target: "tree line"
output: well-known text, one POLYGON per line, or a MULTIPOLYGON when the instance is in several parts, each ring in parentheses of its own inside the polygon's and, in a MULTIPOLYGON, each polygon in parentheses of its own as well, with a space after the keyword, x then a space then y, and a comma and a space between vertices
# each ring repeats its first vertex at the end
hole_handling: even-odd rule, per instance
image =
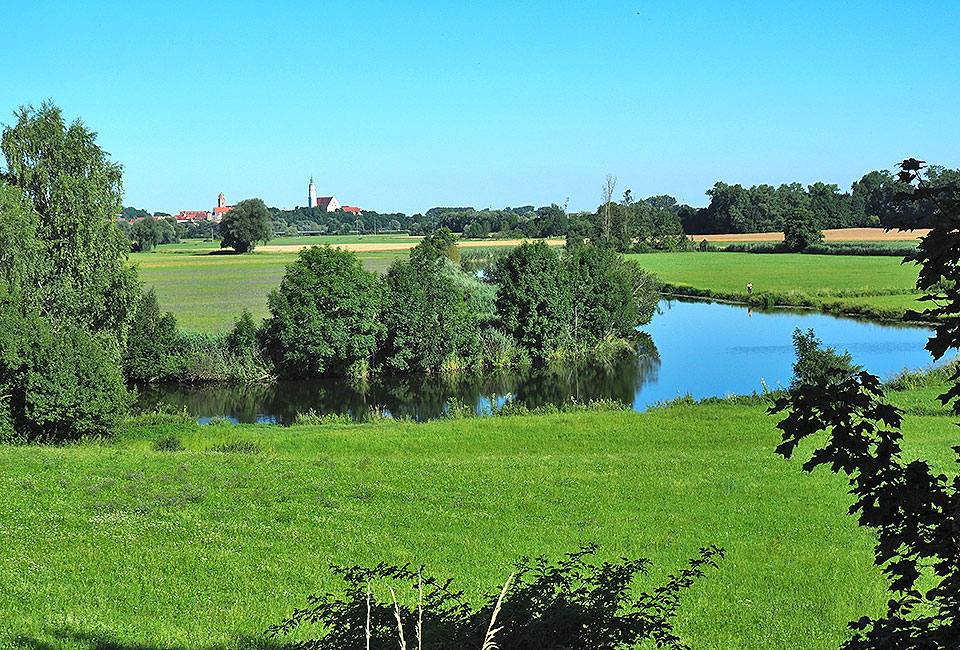
MULTIPOLYGON (((689 234, 768 232, 784 230, 784 224, 798 214, 809 214, 818 229, 865 227, 891 228, 906 218, 922 218, 933 213, 933 205, 924 201, 909 203, 896 200, 896 195, 911 189, 888 170, 870 171, 853 183, 849 192, 841 192, 836 184, 817 182, 804 188, 800 183, 781 184, 778 188, 766 183, 745 188, 739 184, 716 183, 707 193, 711 201, 705 208, 685 212, 682 220, 684 231, 689 234)), ((925 169, 925 179, 935 187, 960 181, 960 171, 932 165, 925 169)))
MULTIPOLYGON (((455 235, 444 227, 422 240, 406 260, 397 260, 383 276, 365 270, 353 252, 318 245, 302 250, 268 298, 270 316, 259 326, 246 311, 224 341, 231 354, 262 360, 269 373, 282 378, 355 377, 377 374, 441 372, 532 364, 571 358, 603 350, 621 350, 635 339, 636 328, 650 320, 659 296, 656 279, 611 250, 584 244, 559 253, 542 242, 522 244, 498 261, 492 274, 484 278, 461 268, 455 235)), ((172 314, 161 314, 152 295, 143 301, 130 334, 128 378, 136 380, 178 379, 181 343, 172 314)))

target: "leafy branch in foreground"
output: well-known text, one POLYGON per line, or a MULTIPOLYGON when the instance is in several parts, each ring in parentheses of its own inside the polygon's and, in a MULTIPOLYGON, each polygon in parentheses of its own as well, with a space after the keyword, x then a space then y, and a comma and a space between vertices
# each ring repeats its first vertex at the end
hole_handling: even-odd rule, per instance
POLYGON ((496 643, 506 650, 547 649, 600 650, 629 647, 647 638, 659 647, 678 649, 687 648, 672 628, 682 593, 724 556, 724 550, 715 546, 703 547, 681 572, 668 576, 666 582, 652 591, 633 595, 633 579, 648 572, 650 560, 622 558, 615 562, 595 562, 596 545, 588 545, 552 564, 545 557, 523 558, 516 564, 514 580, 498 593, 485 594, 478 609, 465 600, 463 592, 452 588, 452 579, 443 580, 423 575, 424 570, 382 563, 373 568, 332 566, 332 570, 347 583, 343 595, 309 596, 309 606, 298 610, 266 632, 271 637, 291 634, 305 624, 319 625, 319 637, 292 643, 289 647, 304 650, 395 647, 397 640, 397 620, 417 620, 422 647, 436 650, 490 647, 492 621, 497 620, 496 643), (368 585, 406 583, 419 595, 416 606, 370 601, 368 585))
MULTIPOLYGON (((902 204, 925 205, 933 208, 905 212, 898 224, 901 231, 928 226, 931 232, 922 237, 914 255, 906 257, 904 262, 912 261, 921 266, 916 287, 926 293, 919 300, 935 305, 921 312, 908 312, 904 318, 920 316, 937 322, 934 334, 925 347, 937 361, 950 349, 960 348, 960 248, 960 188, 955 184, 934 185, 925 180, 922 171, 925 167, 924 162, 912 158, 902 162, 898 178, 899 182, 911 184, 912 192, 900 192, 896 197, 902 204), (926 219, 912 217, 913 212, 932 215, 926 219)), ((939 398, 944 405, 954 400, 953 411, 960 414, 960 381, 960 366, 951 378, 953 386, 939 398)))
MULTIPOLYGON (((902 412, 884 401, 878 377, 867 373, 829 372, 798 379, 786 397, 780 398, 768 412, 787 415, 777 426, 784 433, 777 453, 789 458, 803 439, 821 431, 827 435, 803 467, 807 472, 825 464, 835 473, 846 473, 855 501, 849 512, 858 515, 859 525, 876 530, 875 564, 882 567, 895 597, 889 600, 886 615, 876 619, 865 616, 849 625, 855 634, 843 647, 851 650, 884 649, 910 650, 960 648, 960 476, 949 477, 934 471, 926 460, 904 460, 901 445, 902 412)), ((950 348, 960 348, 960 266, 960 201, 957 186, 929 187, 921 177, 922 162, 911 158, 901 163, 900 182, 917 184, 916 189, 901 199, 932 203, 932 217, 910 216, 904 207, 901 229, 931 226, 930 232, 922 238, 914 261, 922 265, 918 285, 937 306, 924 312, 939 319, 935 335, 926 344, 936 360, 950 348)), ((960 371, 951 376, 954 385, 939 398, 945 404, 960 397, 960 371)), ((798 355, 812 352, 795 341, 798 355)), ((913 209, 915 216, 930 214, 929 210, 913 209)), ((831 351, 819 351, 815 357, 831 356, 831 351)), ((960 446, 952 447, 960 461, 960 446)))

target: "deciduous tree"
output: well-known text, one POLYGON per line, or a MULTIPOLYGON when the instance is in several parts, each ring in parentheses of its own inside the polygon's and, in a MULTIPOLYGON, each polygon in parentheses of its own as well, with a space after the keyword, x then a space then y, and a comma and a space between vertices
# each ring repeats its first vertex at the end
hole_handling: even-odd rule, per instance
POLYGON ((238 253, 252 252, 259 241, 268 241, 272 236, 272 216, 262 200, 258 198, 242 200, 231 210, 223 215, 219 228, 222 239, 220 248, 232 248, 238 253))
POLYGON ((127 263, 128 241, 112 223, 122 210, 121 166, 107 159, 107 153, 96 144, 96 134, 90 131, 78 120, 67 126, 58 107, 45 102, 40 108, 22 107, 15 113, 17 124, 4 128, 0 145, 6 160, 5 181, 23 192, 38 218, 36 237, 48 263, 33 267, 31 283, 23 288, 20 300, 43 316, 76 323, 95 331, 115 334, 122 338, 139 291, 136 273, 127 263))
POLYGON ((380 298, 375 275, 365 270, 353 252, 334 248, 315 246, 301 251, 296 261, 288 266, 279 288, 269 293, 268 302, 271 315, 264 325, 262 336, 264 350, 272 359, 279 373, 284 377, 355 376, 366 374, 378 341, 384 336, 384 327, 379 317, 380 298))
POLYGON ((495 278, 499 285, 495 302, 497 314, 506 332, 510 334, 523 346, 539 356, 548 355, 552 350, 562 347, 568 337, 571 315, 571 299, 567 271, 554 251, 543 241, 534 243, 523 243, 498 262, 495 278))

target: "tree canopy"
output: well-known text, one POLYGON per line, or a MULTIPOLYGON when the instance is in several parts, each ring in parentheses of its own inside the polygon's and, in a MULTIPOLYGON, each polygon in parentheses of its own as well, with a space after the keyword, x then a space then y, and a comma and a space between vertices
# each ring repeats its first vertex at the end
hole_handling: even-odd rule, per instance
POLYGON ((96 143, 96 134, 86 129, 78 119, 67 127, 57 106, 45 102, 40 108, 22 107, 16 112, 17 124, 4 128, 0 143, 7 165, 3 177, 6 184, 20 190, 36 216, 36 243, 47 263, 31 266, 32 281, 22 286, 21 300, 43 315, 79 323, 96 331, 124 333, 129 322, 131 310, 139 292, 136 275, 127 262, 127 240, 112 222, 121 211, 121 166, 107 159, 107 154, 96 143))
POLYGON ((7 165, 0 175, 0 360, 0 439, 15 434, 31 440, 57 441, 110 433, 119 423, 129 398, 120 369, 120 356, 139 291, 136 273, 127 263, 128 240, 113 223, 121 208, 121 170, 96 143, 96 134, 86 129, 79 120, 67 127, 58 108, 46 102, 40 108, 22 107, 15 114, 18 123, 4 128, 0 145, 7 165))
POLYGON ((380 297, 377 288, 377 276, 363 269, 355 253, 335 248, 314 246, 301 251, 295 261, 288 266, 279 288, 269 293, 268 304, 271 315, 264 325, 262 339, 265 350, 272 359, 279 373, 285 377, 303 377, 361 375, 366 373, 378 341, 383 336, 384 328, 379 316, 380 297))
POLYGON ((569 334, 569 326, 572 306, 567 271, 557 254, 544 242, 522 243, 498 262, 495 277, 499 285, 495 302, 497 314, 505 331, 512 336, 523 346, 538 356, 544 356, 562 345, 569 334))
POLYGON ((221 237, 221 248, 232 248, 238 253, 252 252, 259 241, 268 241, 273 235, 272 220, 272 215, 262 200, 258 198, 242 200, 231 210, 224 214, 219 226, 221 237))

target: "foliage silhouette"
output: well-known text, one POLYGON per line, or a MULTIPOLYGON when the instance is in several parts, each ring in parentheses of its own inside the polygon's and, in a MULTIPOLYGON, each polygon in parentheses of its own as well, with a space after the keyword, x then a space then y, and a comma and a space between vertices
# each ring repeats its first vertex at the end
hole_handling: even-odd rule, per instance
MULTIPOLYGON (((621 558, 614 562, 598 562, 594 558, 598 547, 590 544, 552 564, 545 557, 523 558, 516 563, 515 577, 506 591, 497 618, 496 643, 508 650, 604 650, 631 646, 644 639, 651 639, 660 647, 679 649, 687 647, 674 632, 673 621, 680 605, 680 595, 725 555, 723 549, 713 546, 702 548, 686 567, 655 589, 632 596, 633 579, 648 572, 650 560, 621 558)), ((266 631, 269 638, 290 634, 305 624, 320 624, 320 636, 288 645, 298 650, 320 650, 364 647, 366 625, 370 630, 370 648, 396 647, 398 633, 393 603, 367 602, 370 585, 408 583, 416 594, 422 582, 422 647, 431 650, 480 648, 500 593, 487 594, 479 608, 465 601, 463 591, 455 590, 452 579, 442 580, 424 575, 422 570, 382 563, 373 568, 332 566, 332 570, 346 582, 344 595, 309 596, 309 606, 298 610, 266 631)), ((402 621, 418 621, 418 607, 399 604, 395 607, 402 621)))
MULTIPOLYGON (((850 625, 855 635, 843 646, 850 650, 960 648, 960 478, 936 473, 925 460, 904 460, 901 445, 902 411, 886 403, 877 377, 863 371, 843 377, 835 373, 826 373, 812 381, 801 381, 769 409, 772 414, 787 413, 777 426, 784 433, 777 453, 789 458, 803 439, 823 431, 827 437, 803 466, 807 472, 825 464, 835 473, 846 473, 855 502, 849 512, 858 516, 859 525, 876 530, 875 564, 882 567, 894 596, 889 600, 886 615, 876 619, 865 616, 850 625)), ((928 224, 914 215, 900 220, 903 230, 927 224, 933 228, 921 241, 916 261, 922 265, 918 285, 937 306, 929 311, 940 319, 935 334, 926 345, 936 358, 960 344, 960 294, 955 283, 960 277, 957 261, 960 254, 960 204, 956 185, 930 188, 921 177, 922 161, 911 159, 901 162, 900 183, 916 183, 915 191, 900 197, 906 201, 928 201, 937 206, 928 224)), ((960 373, 953 372, 953 385, 940 399, 945 404, 960 396, 960 373)), ((924 214, 917 210, 904 210, 902 214, 924 214)), ((960 445, 952 448, 960 459, 960 445)))

